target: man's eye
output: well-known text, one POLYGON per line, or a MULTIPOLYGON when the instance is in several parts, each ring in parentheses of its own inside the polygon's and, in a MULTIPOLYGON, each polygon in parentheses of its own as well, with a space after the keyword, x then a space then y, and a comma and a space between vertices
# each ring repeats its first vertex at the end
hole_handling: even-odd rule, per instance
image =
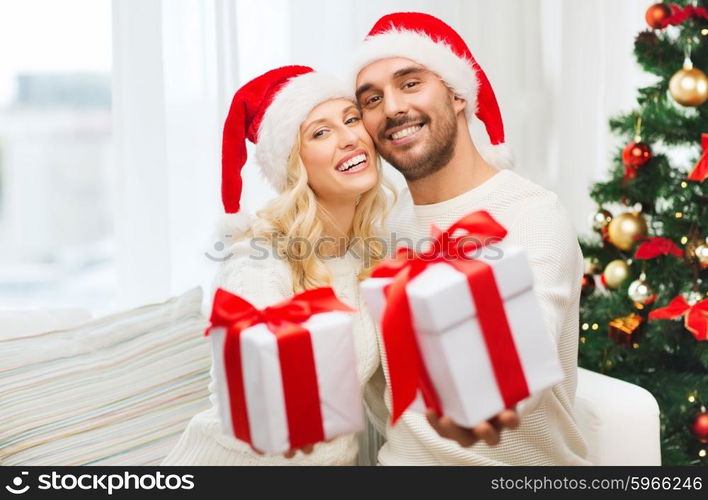
POLYGON ((365 101, 365 106, 369 106, 373 104, 374 104, 380 100, 380 96, 374 96, 372 97, 371 97, 365 101))

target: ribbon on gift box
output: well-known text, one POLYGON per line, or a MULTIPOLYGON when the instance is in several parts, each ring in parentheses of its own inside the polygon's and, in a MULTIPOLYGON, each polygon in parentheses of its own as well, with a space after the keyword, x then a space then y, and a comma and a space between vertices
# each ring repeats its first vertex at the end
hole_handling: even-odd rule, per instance
POLYGON ((476 307, 477 317, 502 399, 508 408, 530 395, 528 386, 505 312, 503 302, 492 269, 487 263, 475 259, 468 254, 484 248, 488 244, 501 241, 506 235, 506 230, 487 211, 477 211, 464 216, 445 231, 431 225, 432 244, 429 250, 418 254, 408 247, 399 248, 395 256, 382 262, 372 271, 372 277, 394 278, 385 290, 386 305, 381 322, 382 333, 387 358, 393 405, 391 418, 394 424, 413 401, 419 389, 427 406, 442 414, 440 402, 426 369, 416 341, 410 307, 406 293, 406 284, 432 264, 444 263, 465 274, 476 307))
POLYGON ((278 348, 288 426, 290 444, 293 449, 324 440, 324 433, 313 349, 309 332, 301 324, 315 314, 335 311, 354 312, 350 307, 338 300, 332 288, 324 287, 303 292, 284 301, 260 310, 242 298, 220 288, 215 293, 210 326, 205 332, 207 336, 213 327, 223 327, 227 329, 224 346, 224 358, 234 434, 239 439, 251 443, 250 427, 247 413, 240 347, 240 334, 248 328, 262 322, 276 336, 278 348))

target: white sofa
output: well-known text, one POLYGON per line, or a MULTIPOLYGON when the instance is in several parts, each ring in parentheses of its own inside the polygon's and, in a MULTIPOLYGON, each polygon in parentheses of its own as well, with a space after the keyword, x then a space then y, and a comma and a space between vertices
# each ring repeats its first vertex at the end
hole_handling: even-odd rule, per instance
MULTIPOLYGON (((202 338, 206 321, 201 311, 201 290, 196 288, 168 301, 89 321, 90 314, 81 310, 0 311, 0 465, 157 465, 173 446, 192 415, 207 407, 207 387, 210 362, 206 343, 202 338)), ((589 448, 589 459, 595 465, 660 465, 659 409, 656 401, 648 391, 635 385, 579 368, 575 410, 578 424, 589 448)))

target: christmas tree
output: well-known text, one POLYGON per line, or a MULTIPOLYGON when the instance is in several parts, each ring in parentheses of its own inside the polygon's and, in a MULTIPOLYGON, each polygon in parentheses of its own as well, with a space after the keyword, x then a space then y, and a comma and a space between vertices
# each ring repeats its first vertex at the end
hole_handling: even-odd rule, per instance
POLYGON ((706 334, 708 322, 708 182, 704 182, 708 171, 708 80, 703 70, 708 70, 708 0, 652 5, 645 14, 649 29, 636 35, 633 52, 641 68, 655 76, 656 82, 639 90, 635 109, 610 121, 610 129, 625 141, 614 156, 607 181, 592 185, 590 195, 599 207, 591 216, 592 236, 580 238, 586 264, 582 287, 580 337, 580 366, 642 386, 655 396, 661 411, 662 464, 667 465, 699 465, 708 463, 708 345, 706 334))

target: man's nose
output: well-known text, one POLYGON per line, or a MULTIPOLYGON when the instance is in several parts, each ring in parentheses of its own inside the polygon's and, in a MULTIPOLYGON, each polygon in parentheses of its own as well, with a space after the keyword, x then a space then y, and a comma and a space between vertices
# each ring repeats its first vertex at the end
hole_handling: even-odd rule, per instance
POLYGON ((387 117, 392 118, 402 114, 406 114, 408 110, 406 101, 399 93, 395 92, 389 92, 384 99, 384 111, 387 117))

